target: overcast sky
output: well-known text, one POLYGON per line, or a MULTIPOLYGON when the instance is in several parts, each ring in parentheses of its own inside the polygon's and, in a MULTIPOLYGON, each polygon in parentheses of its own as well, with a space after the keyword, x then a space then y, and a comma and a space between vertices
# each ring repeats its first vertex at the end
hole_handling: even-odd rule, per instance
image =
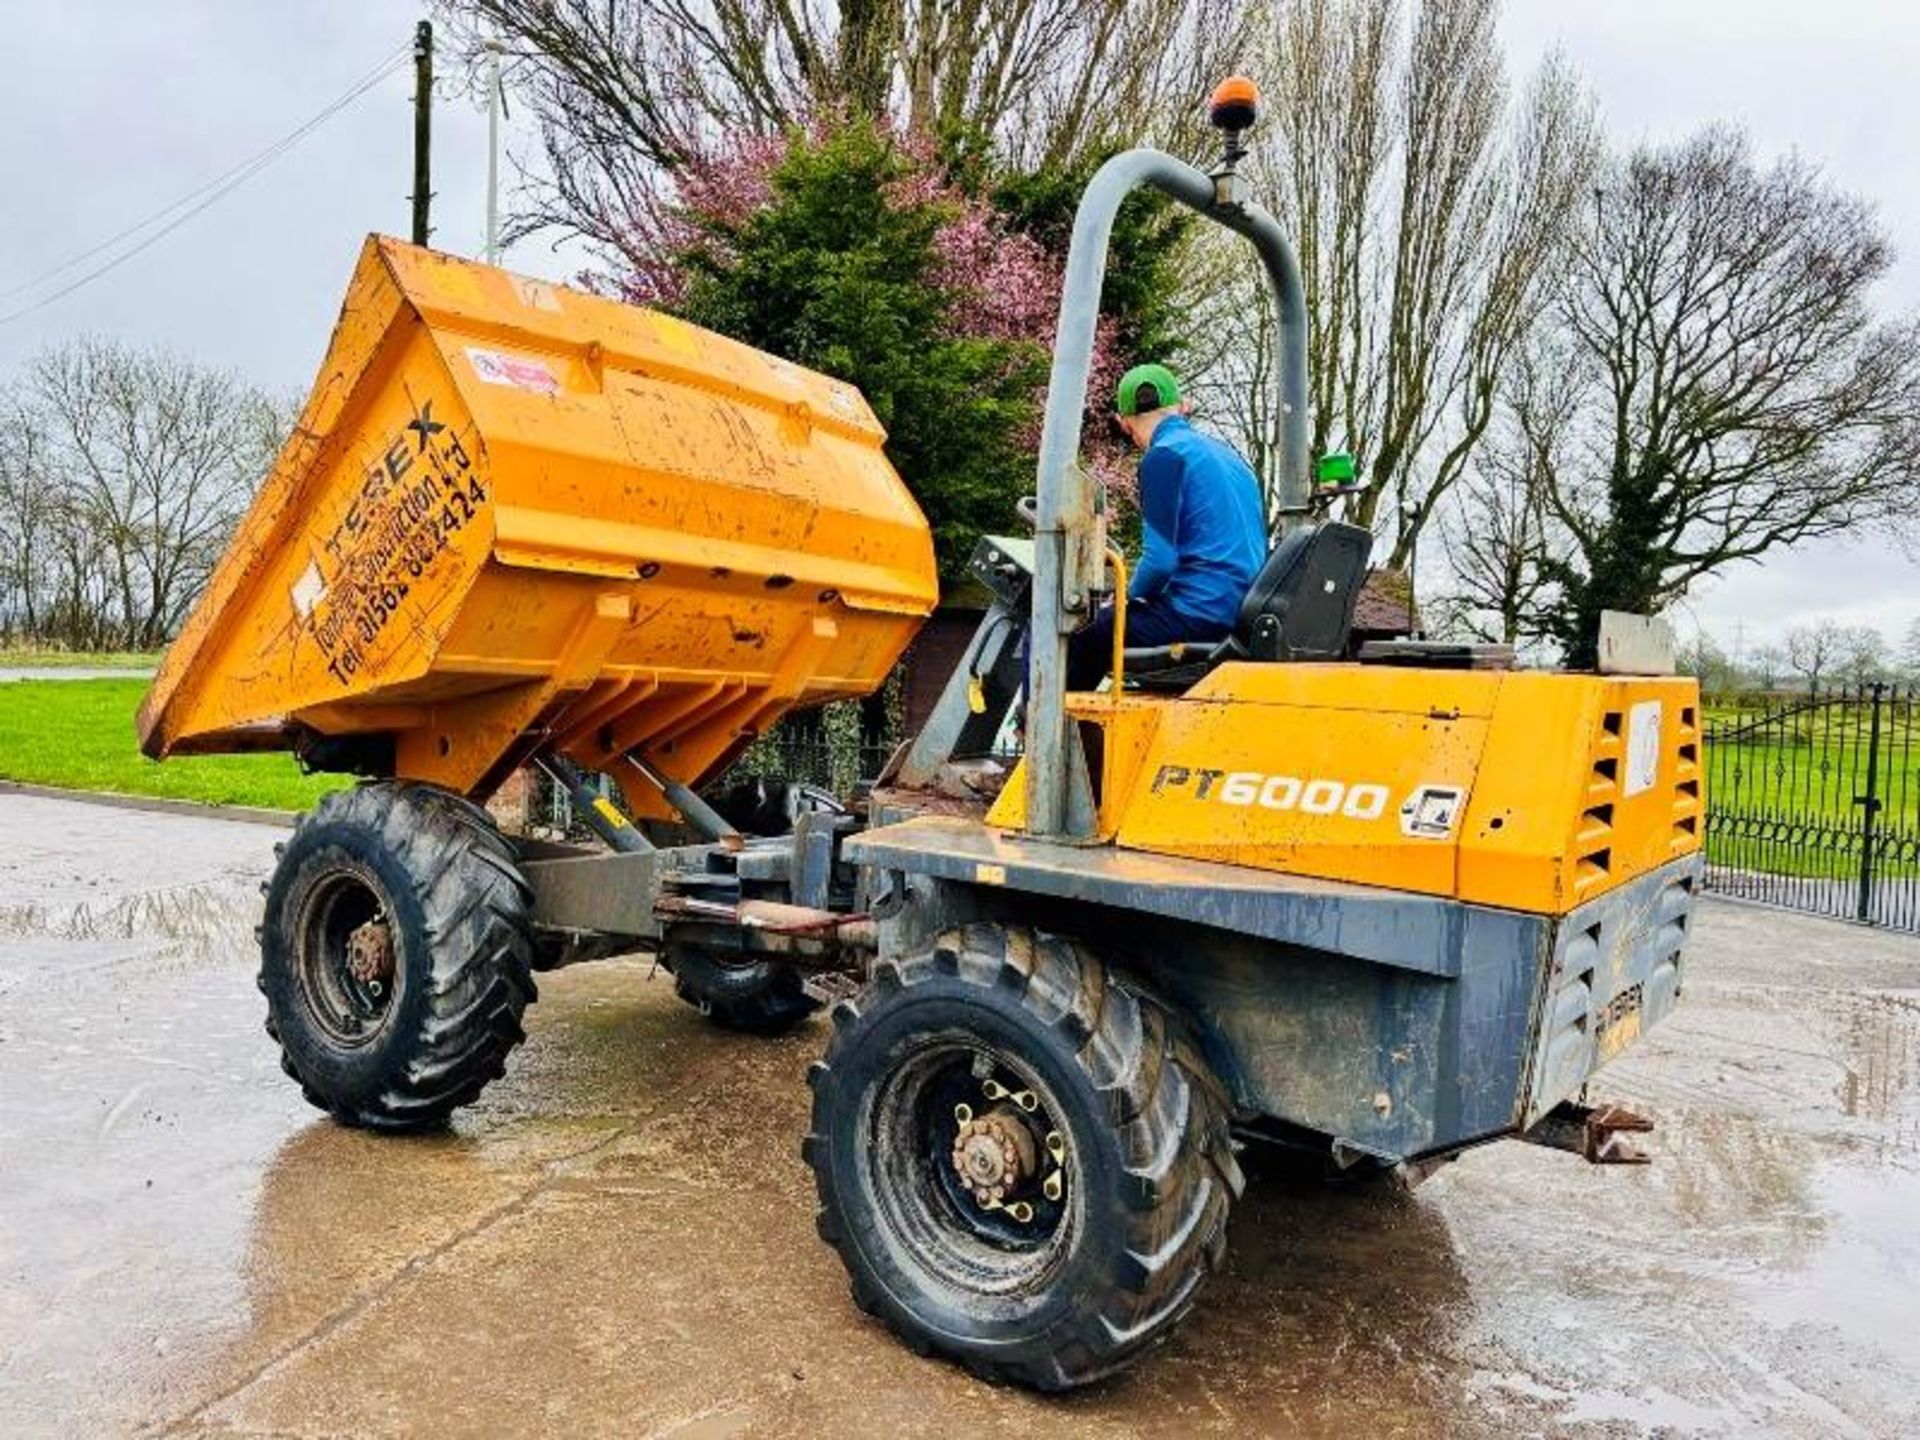
MULTIPOLYGON (((409 40, 420 6, 393 0, 0 0, 0 318, 56 288, 9 292, 229 170, 319 111, 409 40)), ((1592 83, 1615 140, 1666 139, 1715 118, 1745 123, 1764 154, 1797 148, 1846 187, 1875 199, 1902 256, 1886 302, 1920 306, 1920 174, 1911 149, 1920 130, 1920 4, 1913 0, 1706 0, 1508 0, 1504 30, 1517 78, 1557 44, 1592 83)), ((166 344, 202 362, 234 367, 272 389, 304 391, 322 354, 359 242, 369 230, 406 233, 410 183, 410 70, 397 71, 258 176, 123 266, 40 311, 0 324, 0 378, 44 345, 87 332, 166 344)), ((1880 625, 1895 641, 1920 613, 1920 565, 1882 541, 1811 546, 1725 576, 1688 603, 1688 613, 1731 646, 1738 633, 1749 648, 1812 614, 1880 625)), ((447 94, 435 113, 435 244, 477 254, 484 238, 485 116, 461 94, 447 94)), ((581 261, 536 239, 508 255, 514 268, 564 280, 581 261)))

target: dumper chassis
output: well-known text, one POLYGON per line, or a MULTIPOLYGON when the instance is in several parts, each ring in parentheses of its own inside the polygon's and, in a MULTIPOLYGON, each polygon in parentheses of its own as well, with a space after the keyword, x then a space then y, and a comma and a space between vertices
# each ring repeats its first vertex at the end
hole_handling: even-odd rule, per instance
POLYGON ((819 1232, 845 1263, 855 1300, 911 1345, 991 1378, 1062 1390, 1113 1372, 1162 1343, 1222 1260, 1244 1143, 1283 1140, 1340 1172, 1421 1174, 1468 1147, 1515 1135, 1617 1161, 1642 1118, 1578 1101, 1589 1076, 1675 1005, 1701 855, 1697 690, 1624 639, 1609 675, 1524 674, 1488 647, 1349 644, 1369 537, 1315 516, 1308 484, 1303 294, 1291 249, 1237 175, 1251 87, 1225 86, 1214 104, 1227 144, 1210 174, 1149 149, 1123 153, 1097 172, 1076 216, 1028 537, 984 539, 971 563, 992 604, 929 719, 858 809, 802 803, 768 834, 743 834, 695 790, 785 710, 876 686, 933 602, 931 543, 851 390, 664 319, 374 240, 300 431, 159 675, 139 721, 149 754, 276 746, 367 778, 301 818, 266 889, 260 982, 284 1066, 311 1102, 348 1124, 395 1131, 440 1124, 502 1074, 543 971, 618 953, 652 953, 690 1004, 731 1029, 773 1035, 829 1012, 802 1155, 815 1176, 819 1232), (1282 534, 1229 639, 1200 653, 1124 649, 1124 574, 1106 546, 1100 498, 1075 465, 1107 239, 1119 203, 1144 184, 1252 241, 1280 317, 1282 534), (571 793, 597 844, 506 838, 476 800, 524 764, 571 793), (798 551, 756 544, 721 483, 663 523, 675 446, 751 462, 738 489, 798 551), (1106 593, 1122 606, 1109 689, 1065 693, 1065 639, 1106 593), (524 459, 562 413, 585 418, 568 457, 603 456, 574 490, 524 459), (1025 748, 1014 767, 993 752, 1025 685, 1025 748), (618 423, 630 416, 721 415, 718 432, 618 423), (571 530, 541 510, 555 484, 583 514, 571 530), (615 779, 617 806, 587 772, 615 779))

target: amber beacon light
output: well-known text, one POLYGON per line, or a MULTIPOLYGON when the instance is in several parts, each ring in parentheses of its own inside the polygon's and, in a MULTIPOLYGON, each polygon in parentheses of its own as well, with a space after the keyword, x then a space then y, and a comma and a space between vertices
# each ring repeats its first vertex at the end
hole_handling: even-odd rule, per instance
POLYGON ((1209 112, 1211 123, 1218 128, 1231 132, 1244 130, 1251 127, 1257 116, 1259 101, 1258 89, 1254 81, 1246 76, 1234 75, 1222 80, 1214 90, 1209 100, 1209 112))

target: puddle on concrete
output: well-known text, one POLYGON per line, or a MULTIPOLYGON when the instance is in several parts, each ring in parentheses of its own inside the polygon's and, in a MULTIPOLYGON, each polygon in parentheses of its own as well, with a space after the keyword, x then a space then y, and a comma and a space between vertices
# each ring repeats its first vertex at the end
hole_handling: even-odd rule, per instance
POLYGON ((17 939, 44 942, 135 941, 160 955, 194 958, 214 965, 257 955, 255 932, 261 913, 261 898, 256 885, 223 881, 158 889, 96 901, 53 903, 30 902, 0 905, 0 940, 17 939))

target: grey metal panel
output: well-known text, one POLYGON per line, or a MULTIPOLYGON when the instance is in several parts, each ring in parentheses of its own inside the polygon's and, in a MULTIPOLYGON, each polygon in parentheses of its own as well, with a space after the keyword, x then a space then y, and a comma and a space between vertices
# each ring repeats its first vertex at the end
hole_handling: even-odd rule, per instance
POLYGON ((793 860, 792 899, 795 904, 820 909, 830 909, 834 841, 835 835, 857 824, 853 817, 817 812, 801 814, 796 821, 793 839, 793 860))
POLYGON ((1447 1141, 1464 1141, 1506 1131, 1518 1123, 1523 1102, 1528 1052, 1542 980, 1555 931, 1550 917, 1471 907, 1462 937, 1459 980, 1451 994, 1440 1041, 1444 1049, 1441 1092, 1436 1096, 1437 1134, 1447 1141))
POLYGON ((1453 982, 1432 975, 1369 964, 1307 948, 1225 936, 1211 943, 1161 943, 1143 947, 1141 955, 1150 984, 1194 1019, 1209 1061, 1233 1094, 1237 1108, 1342 1140, 1357 1149, 1395 1159, 1441 1145, 1435 1113, 1442 1050, 1437 1040, 1453 982))
POLYGON ((669 849, 632 852, 609 852, 566 858, 525 861, 521 868, 534 892, 534 917, 539 923, 561 929, 599 931, 622 936, 656 937, 661 929, 652 912, 663 874, 672 867, 676 852, 669 849))
POLYGON ((1140 963, 1156 988, 1198 1018, 1209 1058, 1242 1109, 1336 1138, 1352 1148, 1395 1160, 1450 1149, 1514 1129, 1521 1106, 1533 1001, 1552 929, 1544 917, 1478 909, 1463 930, 1459 979, 1444 978, 1302 947, 1223 936, 1209 942, 1163 934, 1139 946, 1140 963))
POLYGON ((848 839, 843 852, 860 864, 1145 912, 1437 976, 1457 975, 1463 934, 1471 907, 1452 900, 1295 877, 1218 863, 1011 835, 970 820, 928 815, 848 839))
POLYGON ((1681 982, 1681 950, 1685 943, 1704 861, 1697 852, 1635 879, 1575 909, 1559 922, 1539 1012, 1540 1020, 1530 1059, 1531 1070, 1524 1123, 1528 1125, 1579 1090, 1592 1073, 1668 1014, 1678 999, 1681 982))
POLYGON ((735 873, 743 880, 761 883, 780 883, 788 880, 794 857, 794 847, 786 842, 776 846, 762 845, 740 851, 735 855, 733 863, 735 873))
POLYGON ((1613 675, 1673 675, 1677 669, 1676 642, 1671 623, 1660 617, 1608 610, 1602 610, 1599 624, 1597 666, 1599 673, 1613 675))

